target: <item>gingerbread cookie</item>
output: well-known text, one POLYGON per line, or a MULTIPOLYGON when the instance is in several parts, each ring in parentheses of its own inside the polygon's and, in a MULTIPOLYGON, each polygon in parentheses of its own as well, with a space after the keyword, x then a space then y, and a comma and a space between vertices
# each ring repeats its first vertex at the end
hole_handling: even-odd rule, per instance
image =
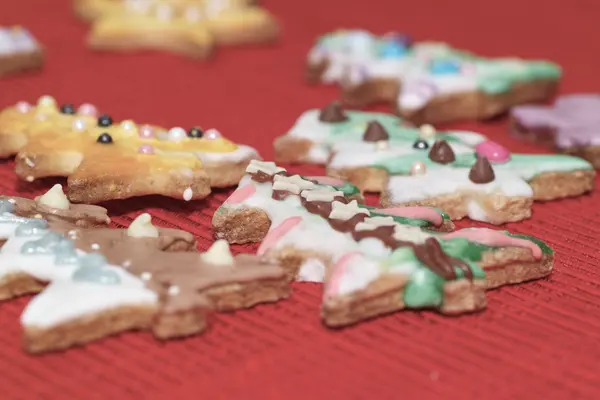
POLYGON ((227 311, 250 307, 259 303, 276 301, 289 295, 290 289, 282 269, 272 262, 256 256, 247 255, 231 256, 227 242, 217 242, 207 252, 200 254, 193 252, 195 242, 192 235, 175 230, 154 227, 148 214, 143 214, 133 221, 128 229, 86 229, 58 226, 41 219, 20 218, 13 214, 12 202, 1 202, 5 243, 0 250, 0 293, 4 299, 18 295, 43 290, 26 308, 21 319, 24 330, 26 351, 37 353, 63 349, 129 330, 151 330, 158 339, 168 339, 200 333, 206 328, 206 314, 211 311, 227 311))
POLYGON ((111 9, 101 14, 93 24, 88 43, 91 48, 98 50, 127 51, 144 50, 161 50, 174 52, 197 58, 206 58, 211 54, 214 45, 233 45, 237 44, 271 42, 277 38, 279 29, 277 23, 271 15, 260 7, 248 5, 243 1, 205 0, 200 1, 184 0, 174 2, 163 0, 137 1, 113 2, 111 9))
POLYGON ((188 200, 205 198, 210 192, 210 187, 225 187, 238 184, 250 159, 258 157, 256 150, 248 146, 236 144, 226 139, 215 129, 203 130, 196 126, 187 131, 181 128, 165 129, 148 125, 138 125, 131 121, 116 123, 106 114, 98 116, 93 106, 82 106, 86 112, 75 113, 73 106, 68 105, 57 108, 55 100, 45 95, 35 107, 18 105, 5 110, 0 116, 0 139, 0 145, 5 147, 4 154, 10 154, 17 149, 16 172, 20 178, 29 181, 48 176, 68 176, 68 197, 75 202, 93 203, 109 200, 149 194, 158 194, 188 200))
POLYGON ((9 75, 22 71, 39 69, 43 66, 44 60, 44 52, 41 46, 33 36, 24 28, 17 25, 12 27, 0 27, 0 78, 9 75))
POLYGON ((390 102, 401 117, 416 123, 439 123, 465 119, 486 119, 507 111, 511 106, 548 99, 554 94, 562 72, 557 65, 546 61, 531 61, 514 58, 487 59, 434 42, 414 43, 408 36, 392 33, 382 36, 377 36, 365 31, 348 30, 332 32, 321 37, 308 55, 308 77, 310 82, 341 83, 344 101, 351 105, 359 106, 375 102, 390 102))
POLYGON ((511 130, 514 136, 527 140, 544 144, 560 152, 579 156, 591 162, 596 169, 600 168, 600 134, 596 128, 600 122, 600 94, 573 94, 559 97, 553 106, 531 105, 515 107, 511 111, 511 130))
MULTIPOLYGON (((584 194, 593 188, 595 174, 591 165, 580 158, 564 155, 532 155, 512 154, 505 148, 476 133, 459 131, 439 133, 429 124, 417 128, 403 126, 401 120, 384 114, 343 110, 338 104, 332 104, 320 110, 312 110, 303 114, 289 132, 275 141, 276 159, 287 162, 304 162, 325 163, 330 176, 349 181, 363 191, 382 192, 383 206, 422 205, 439 207, 455 219, 466 217, 496 223, 519 220, 530 216, 530 207, 533 200, 551 200, 584 194), (469 171, 476 166, 479 155, 486 157, 495 174, 495 179, 484 183, 469 171)), ((487 174, 484 181, 494 174, 487 174)))
MULTIPOLYGON (((162 251, 190 251, 196 249, 196 242, 192 234, 174 229, 158 228, 151 225, 149 214, 143 214, 133 221, 128 230, 103 228, 85 229, 79 227, 86 226, 87 218, 81 211, 71 210, 56 214, 47 212, 30 218, 21 216, 29 204, 27 199, 13 198, 8 200, 0 199, 0 239, 3 243, 0 249, 0 300, 41 291, 47 283, 59 279, 65 279, 73 273, 75 265, 71 262, 58 263, 55 259, 69 256, 60 252, 45 251, 40 247, 61 247, 64 252, 74 252, 81 255, 83 250, 99 250, 101 245, 107 251, 118 245, 127 245, 137 247, 147 246, 148 251, 158 249, 162 251), (82 218, 73 222, 76 217, 82 218), (60 264, 63 268, 55 268, 60 264), (31 242, 28 247, 24 245, 31 242)), ((40 211, 46 211, 48 206, 43 205, 40 211)), ((75 206, 90 209, 96 206, 75 206)))
POLYGON ((411 152, 411 147, 419 150, 432 144, 436 138, 445 138, 453 143, 455 152, 471 151, 472 146, 485 140, 484 136, 470 132, 457 131, 436 133, 431 126, 425 125, 420 128, 414 127, 405 121, 393 115, 382 113, 345 110, 339 102, 333 102, 320 109, 314 109, 304 112, 295 122, 292 128, 284 135, 275 139, 275 161, 285 163, 307 163, 326 164, 337 152, 352 153, 358 158, 362 152, 375 149, 395 152, 399 155, 411 152))
POLYGON ((50 134, 55 135, 72 129, 78 131, 84 130, 88 126, 95 125, 100 115, 97 109, 94 105, 86 103, 76 107, 72 104, 64 104, 59 107, 55 99, 50 96, 41 96, 34 105, 25 101, 21 101, 0 111, 0 159, 16 155, 29 141, 35 141, 37 137, 50 134))
POLYGON ((17 217, 28 218, 40 218, 44 219, 50 223, 76 226, 84 228, 97 227, 108 225, 111 222, 106 209, 102 207, 91 205, 72 204, 65 195, 61 184, 56 184, 43 195, 38 197, 33 200, 17 197, 0 196, 0 201, 3 202, 7 201, 14 205, 10 207, 5 204, 5 208, 9 208, 17 217))
POLYGON ((255 162, 248 167, 248 174, 241 182, 238 188, 215 213, 213 221, 217 236, 238 243, 263 240, 257 254, 278 260, 290 280, 325 281, 325 291, 322 314, 326 325, 341 326, 402 309, 434 308, 444 313, 454 314, 477 310, 485 307, 485 289, 540 278, 552 272, 553 251, 537 239, 489 229, 467 229, 451 232, 454 226, 443 212, 429 207, 409 207, 378 209, 362 206, 331 186, 320 185, 296 175, 288 176, 285 170, 273 163, 255 162))

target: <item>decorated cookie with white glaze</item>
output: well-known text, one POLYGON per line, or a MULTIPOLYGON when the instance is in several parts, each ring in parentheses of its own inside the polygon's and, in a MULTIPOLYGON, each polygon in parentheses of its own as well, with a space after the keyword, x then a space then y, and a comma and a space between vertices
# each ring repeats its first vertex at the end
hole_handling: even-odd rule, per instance
POLYGON ((429 42, 415 43, 405 35, 394 33, 378 36, 362 30, 343 30, 326 34, 319 39, 308 55, 308 74, 310 82, 342 83, 345 102, 357 105, 380 101, 394 101, 399 115, 416 122, 438 123, 461 119, 485 119, 508 110, 513 105, 544 100, 553 94, 561 75, 561 68, 549 61, 536 61, 517 58, 486 58, 453 48, 443 43, 429 42))
POLYGON ((486 229, 467 229, 451 233, 453 226, 446 214, 432 207, 401 207, 381 209, 360 205, 335 187, 326 185, 310 186, 310 180, 297 176, 287 178, 296 184, 274 189, 287 175, 286 171, 270 162, 268 172, 251 169, 235 191, 215 213, 213 221, 217 237, 236 243, 262 241, 257 254, 278 260, 292 280, 326 282, 323 309, 324 322, 331 326, 344 325, 377 315, 405 308, 433 307, 450 314, 481 309, 485 304, 484 289, 544 276, 550 272, 552 263, 552 250, 535 238, 515 236, 505 232, 486 229), (504 271, 515 259, 528 260, 538 267, 515 274, 504 271), (385 301, 386 297, 394 295, 394 301, 385 301))
POLYGON ((43 49, 39 43, 28 30, 20 26, 4 27, 0 26, 0 78, 4 76, 27 70, 34 70, 42 67, 44 60, 43 49))
POLYGON ((428 149, 436 139, 444 138, 452 144, 455 152, 471 152, 473 146, 486 140, 485 136, 472 132, 458 131, 438 132, 428 124, 415 128, 394 115, 382 113, 345 110, 337 101, 319 109, 314 109, 304 112, 295 122, 291 129, 284 135, 275 140, 275 157, 278 162, 293 163, 306 163, 325 164, 334 162, 333 167, 359 166, 362 158, 373 158, 368 154, 377 153, 393 155, 406 155, 422 152, 428 149), (336 157, 336 154, 344 152, 344 157, 336 157), (345 154, 352 160, 344 160, 345 154))
POLYGON ((459 219, 467 216, 473 219, 498 224, 521 220, 531 215, 531 205, 534 200, 552 200, 565 197, 581 195, 593 189, 595 173, 591 165, 583 159, 564 155, 532 155, 512 154, 502 146, 490 141, 483 142, 476 146, 475 153, 456 154, 449 143, 445 141, 437 141, 431 148, 426 157, 415 158, 403 157, 381 159, 372 165, 385 170, 391 175, 382 194, 382 205, 387 206, 424 205, 438 207, 448 213, 452 219, 459 219))

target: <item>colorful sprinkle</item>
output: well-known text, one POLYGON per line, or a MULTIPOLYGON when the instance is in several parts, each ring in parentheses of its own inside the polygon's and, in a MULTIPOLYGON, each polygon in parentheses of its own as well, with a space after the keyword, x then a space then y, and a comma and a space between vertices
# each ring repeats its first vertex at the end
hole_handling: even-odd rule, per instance
POLYGON ((154 154, 154 149, 152 146, 145 144, 138 148, 138 153, 141 154, 151 155, 154 154))
POLYGON ((86 123, 84 120, 77 118, 79 119, 75 119, 72 124, 72 129, 79 132, 84 131, 86 128, 86 123))
POLYGON ((151 126, 147 125, 142 125, 144 126, 141 126, 138 133, 140 138, 146 139, 150 139, 154 137, 155 136, 155 132, 153 128, 151 126))
POLYGON ((204 138, 208 140, 215 140, 221 137, 222 136, 220 132, 218 130, 214 129, 210 129, 206 131, 204 135, 204 138))
POLYGON ((457 74, 461 72, 461 66, 459 62, 455 60, 433 60, 430 64, 429 68, 431 73, 435 75, 457 74))
POLYGON ((23 113, 28 113, 32 108, 31 104, 28 104, 30 103, 24 101, 20 101, 15 106, 18 112, 23 113))
POLYGON ((489 140, 478 144, 475 149, 477 154, 481 156, 485 156, 491 163, 505 163, 509 161, 511 157, 509 150, 497 143, 489 140))
POLYGON ((187 133, 183 128, 179 127, 174 127, 169 130, 167 136, 169 141, 181 141, 187 138, 187 133))
POLYGON ((88 103, 84 103, 79 108, 78 107, 77 114, 86 116, 97 117, 98 113, 98 112, 97 108, 93 105, 88 103))

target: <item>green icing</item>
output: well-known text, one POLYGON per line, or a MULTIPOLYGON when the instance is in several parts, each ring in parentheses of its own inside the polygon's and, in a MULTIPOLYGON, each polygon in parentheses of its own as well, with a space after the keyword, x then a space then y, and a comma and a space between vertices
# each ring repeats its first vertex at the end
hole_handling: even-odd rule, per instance
MULTIPOLYGON (((503 170, 510 171, 520 176, 524 179, 528 180, 544 172, 567 172, 579 170, 589 170, 593 169, 592 165, 581 158, 567 155, 537 155, 511 154, 511 160, 502 164, 493 164, 494 170, 503 170)), ((373 166, 377 168, 382 168, 392 175, 409 175, 412 164, 418 161, 422 162, 428 167, 433 168, 441 166, 430 160, 427 153, 422 152, 387 158, 378 161, 373 166)), ((475 153, 464 153, 456 155, 456 161, 448 165, 453 167, 462 168, 469 168, 476 162, 475 153)))
POLYGON ((354 185, 348 182, 346 182, 341 186, 331 186, 338 191, 342 191, 345 197, 350 197, 355 195, 360 194, 360 190, 354 185))
MULTIPOLYGON (((375 217, 391 217, 396 222, 400 224, 411 226, 422 227, 429 227, 432 225, 429 221, 420 219, 415 219, 392 215, 381 213, 376 212, 378 208, 370 206, 363 205, 359 205, 359 207, 367 209, 370 211, 370 216, 375 217)), ((443 220, 445 221, 449 220, 449 216, 445 213, 438 209, 434 209, 441 215, 443 220)))
MULTIPOLYGON (((392 269, 394 265, 398 265, 410 263, 416 268, 410 275, 409 281, 404 289, 403 298, 405 305, 410 308, 416 308, 433 307, 441 305, 443 300, 443 290, 445 279, 423 265, 418 261, 410 247, 403 247, 397 249, 386 259, 381 262, 381 267, 385 270, 392 269)), ((470 267, 476 279, 483 279, 485 275, 482 269, 474 263, 466 260, 470 267)), ((460 269, 456 269, 457 279, 463 278, 464 274, 460 269)))
POLYGON ((478 76, 477 85, 484 91, 492 94, 501 93, 510 90, 513 85, 518 82, 546 79, 558 79, 561 74, 561 68, 552 63, 544 61, 515 61, 495 60, 486 60, 482 59, 477 62, 484 63, 482 73, 478 76))
POLYGON ((444 279, 427 268, 419 268, 416 272, 412 274, 409 281, 404 288, 403 299, 406 307, 413 308, 435 307, 441 305, 443 300, 443 293, 444 279))
POLYGON ((532 242, 533 242, 539 246, 543 254, 552 255, 554 252, 552 248, 550 247, 544 242, 537 238, 530 236, 527 235, 513 234, 506 232, 505 232, 508 236, 521 239, 528 240, 532 242))
MULTIPOLYGON (((393 144, 399 142, 405 142, 408 146, 412 146, 415 141, 420 139, 421 134, 420 129, 403 126, 400 118, 389 114, 373 112, 351 111, 345 111, 348 117, 348 121, 331 124, 329 137, 325 138, 326 143, 334 143, 338 141, 349 142, 362 142, 367 124, 372 121, 377 121, 385 128, 389 136, 389 140, 393 144)), ((444 132, 436 135, 436 139, 444 139, 450 142, 462 142, 457 138, 452 136, 452 132, 444 132)))

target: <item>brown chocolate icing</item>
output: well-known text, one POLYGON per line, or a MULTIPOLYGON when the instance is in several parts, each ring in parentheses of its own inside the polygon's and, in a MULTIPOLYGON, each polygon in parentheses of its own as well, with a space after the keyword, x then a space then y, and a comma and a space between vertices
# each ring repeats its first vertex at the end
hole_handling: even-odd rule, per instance
POLYGON ((363 135, 363 140, 366 142, 375 142, 384 141, 389 139, 389 135, 383 126, 379 122, 375 121, 370 121, 368 124, 366 129, 363 135))
MULTIPOLYGON (((393 250, 402 247, 411 247, 415 255, 420 262, 432 271, 445 279, 457 279, 455 267, 463 271, 466 278, 472 280, 474 276, 469 266, 461 260, 451 257, 445 253, 436 239, 432 238, 427 239, 423 244, 417 244, 405 241, 400 241, 394 238, 395 226, 380 226, 370 230, 356 230, 357 224, 365 220, 368 216, 363 213, 356 214, 347 220, 329 218, 332 208, 333 201, 340 201, 347 205, 348 199, 338 196, 332 201, 308 201, 300 195, 301 204, 309 213, 318 215, 326 219, 334 230, 344 233, 350 233, 355 240, 359 241, 366 238, 375 238, 379 240, 387 247, 393 250)), ((449 149, 453 161, 454 153, 445 141, 441 141, 449 149)), ((275 200, 279 195, 274 191, 272 196, 275 200)), ((284 193, 291 195, 288 191, 284 193)))
POLYGON ((51 207, 41 204, 34 200, 18 197, 0 196, 0 199, 7 200, 14 200, 14 214, 20 216, 30 218, 40 217, 47 220, 50 223, 61 223, 85 228, 90 227, 103 226, 110 223, 110 219, 105 208, 93 205, 75 204, 70 204, 69 209, 65 210, 51 207))
POLYGON ((272 198, 275 200, 284 200, 287 196, 291 194, 291 193, 285 190, 273 190, 272 194, 272 198))
POLYGON ((321 122, 332 123, 336 123, 343 122, 349 120, 343 109, 340 103, 336 101, 329 104, 323 108, 320 112, 319 119, 321 122))
POLYGON ((455 155, 452 149, 448 143, 444 140, 437 140, 433 145, 430 150, 429 154, 429 158, 433 161, 437 163, 444 164, 448 164, 455 161, 455 155))
POLYGON ((252 180, 259 183, 264 183, 273 181, 273 175, 270 175, 262 171, 258 171, 255 173, 249 173, 249 176, 250 174, 252 180))
POLYGON ((469 172, 469 179, 473 182, 477 184, 484 184, 492 182, 495 178, 495 174, 493 169, 486 156, 478 156, 478 157, 475 163, 472 167, 469 172))
POLYGON ((331 227, 336 230, 344 233, 349 232, 353 232, 357 224, 363 221, 367 218, 367 215, 363 213, 359 213, 346 220, 337 219, 333 219, 329 218, 328 221, 331 227))
POLYGON ((374 238, 380 240, 385 246, 393 249, 398 247, 398 241, 394 237, 394 226, 380 226, 376 228, 371 230, 363 230, 359 231, 355 230, 352 232, 353 238, 357 241, 368 238, 374 238))
POLYGON ((215 265, 203 261, 200 254, 194 251, 182 252, 166 252, 177 241, 193 239, 193 236, 185 232, 171 229, 159 229, 160 236, 156 238, 137 238, 128 236, 126 229, 74 229, 66 232, 62 230, 68 238, 72 238, 77 248, 87 252, 98 252, 104 255, 110 264, 120 266, 145 281, 148 287, 158 293, 161 303, 161 314, 170 314, 216 306, 215 299, 218 303, 219 292, 214 294, 215 298, 207 297, 208 290, 234 284, 267 279, 279 279, 284 277, 284 270, 272 261, 252 255, 239 255, 235 257, 233 265, 215 265))

